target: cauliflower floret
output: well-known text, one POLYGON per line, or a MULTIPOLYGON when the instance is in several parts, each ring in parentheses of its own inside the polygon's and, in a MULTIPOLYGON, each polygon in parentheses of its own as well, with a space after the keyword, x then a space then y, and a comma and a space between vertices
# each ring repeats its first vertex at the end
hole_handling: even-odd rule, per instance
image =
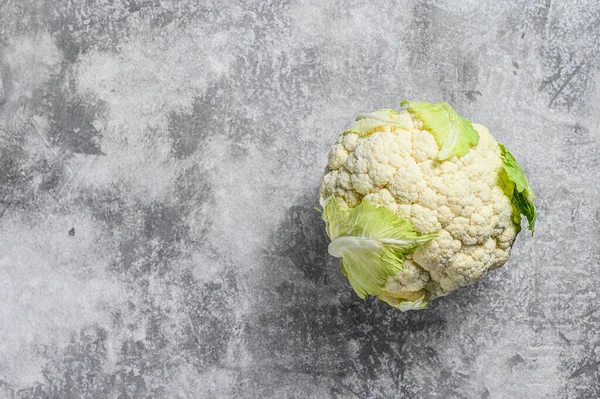
POLYGON ((365 196, 364 198, 370 201, 372 204, 385 206, 391 210, 395 213, 399 212, 398 211, 398 204, 396 203, 394 198, 388 190, 384 188, 375 193, 371 193, 365 196))
POLYGON ((462 157, 453 156, 442 161, 438 159, 440 148, 432 134, 423 128, 423 123, 407 111, 401 111, 397 117, 403 127, 386 126, 368 135, 347 134, 334 146, 329 155, 329 170, 323 179, 320 191, 322 200, 332 195, 344 200, 350 208, 357 206, 363 198, 375 204, 384 206, 411 223, 419 234, 437 233, 437 238, 417 247, 404 261, 401 271, 387 279, 381 297, 392 304, 404 300, 414 301, 424 296, 429 300, 449 293, 463 286, 473 284, 490 270, 500 267, 507 261, 511 246, 519 230, 511 220, 513 211, 510 197, 499 183, 503 163, 499 146, 485 127, 476 124, 472 125, 480 136, 479 142, 462 157))
POLYGON ((328 161, 329 166, 332 170, 336 170, 343 166, 346 162, 349 156, 349 153, 343 145, 339 144, 335 144, 335 145, 332 149, 329 154, 328 161))
POLYGON ((429 274, 415 263, 409 258, 404 260, 401 271, 395 275, 387 277, 387 283, 381 298, 392 303, 404 300, 415 301, 426 294, 425 288, 430 279, 429 274))
POLYGON ((343 137, 342 139, 342 143, 344 147, 348 152, 353 152, 356 147, 358 142, 359 136, 356 134, 352 133, 339 137, 343 137))

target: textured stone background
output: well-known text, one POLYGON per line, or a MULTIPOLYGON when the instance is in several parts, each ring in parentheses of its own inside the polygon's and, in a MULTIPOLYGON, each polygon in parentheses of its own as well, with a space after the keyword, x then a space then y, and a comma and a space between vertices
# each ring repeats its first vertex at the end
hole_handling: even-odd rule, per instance
POLYGON ((600 6, 596 0, 515 0, 507 2, 470 0, 352 1, 293 0, 278 2, 119 0, 0 0, 0 398, 211 398, 216 397, 319 398, 592 398, 600 396, 600 165, 600 6), (317 190, 329 146, 357 112, 397 106, 402 99, 450 101, 464 115, 489 127, 520 161, 538 194, 539 219, 535 236, 520 235, 508 264, 475 286, 439 300, 427 311, 402 314, 373 300, 359 301, 326 251, 327 241, 316 211, 317 190))

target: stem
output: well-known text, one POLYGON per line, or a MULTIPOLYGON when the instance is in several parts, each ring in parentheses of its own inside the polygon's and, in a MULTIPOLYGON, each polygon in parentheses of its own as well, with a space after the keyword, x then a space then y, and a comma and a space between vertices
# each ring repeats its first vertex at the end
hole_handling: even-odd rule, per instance
POLYGON ((343 253, 349 249, 355 248, 371 250, 381 248, 382 245, 380 241, 374 239, 352 236, 342 236, 333 240, 329 245, 328 250, 329 254, 337 258, 341 258, 343 253))

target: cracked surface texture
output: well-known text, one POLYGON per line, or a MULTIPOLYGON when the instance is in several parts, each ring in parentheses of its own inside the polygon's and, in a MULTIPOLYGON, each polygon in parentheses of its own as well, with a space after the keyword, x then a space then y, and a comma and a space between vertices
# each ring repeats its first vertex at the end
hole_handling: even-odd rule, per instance
MULTIPOLYGON (((0 399, 69 398, 581 398, 600 397, 600 273, 600 86, 600 6, 597 1, 515 0, 509 2, 464 0, 341 1, 143 0, 0 0, 0 399), (484 125, 517 157, 537 194, 538 220, 534 237, 517 236, 509 262, 477 283, 434 301, 427 311, 402 313, 372 298, 363 302, 353 293, 336 260, 327 254, 328 240, 318 213, 319 186, 332 144, 354 115, 382 108, 396 108, 400 99, 450 102, 460 115, 484 125)), ((358 188, 356 196, 384 185, 391 173, 385 168, 372 176, 341 176, 338 183, 358 188)), ((416 266, 405 270, 404 284, 415 290, 426 283, 416 266)), ((415 188, 411 198, 433 206, 431 192, 415 188)), ((389 186, 378 193, 381 201, 396 201, 389 186)), ((345 162, 342 149, 331 158, 335 166, 345 162)), ((342 146, 358 145, 351 136, 342 146)), ((415 216, 431 208, 415 208, 415 216)), ((429 157, 426 147, 417 157, 429 157)))

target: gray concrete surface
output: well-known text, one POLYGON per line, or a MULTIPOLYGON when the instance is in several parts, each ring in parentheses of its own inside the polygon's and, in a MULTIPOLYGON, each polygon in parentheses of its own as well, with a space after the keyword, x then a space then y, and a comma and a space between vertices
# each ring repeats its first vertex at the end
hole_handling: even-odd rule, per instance
POLYGON ((596 0, 516 0, 508 2, 464 0, 356 1, 291 0, 280 2, 161 0, 0 0, 0 398, 600 398, 600 169, 600 53, 600 6, 596 0), (359 301, 326 251, 327 241, 314 205, 329 146, 357 112, 396 107, 404 99, 449 101, 464 115, 487 126, 520 160, 538 195, 539 217, 535 236, 520 235, 508 264, 476 285, 435 302, 428 311, 400 313, 373 300, 359 301))

